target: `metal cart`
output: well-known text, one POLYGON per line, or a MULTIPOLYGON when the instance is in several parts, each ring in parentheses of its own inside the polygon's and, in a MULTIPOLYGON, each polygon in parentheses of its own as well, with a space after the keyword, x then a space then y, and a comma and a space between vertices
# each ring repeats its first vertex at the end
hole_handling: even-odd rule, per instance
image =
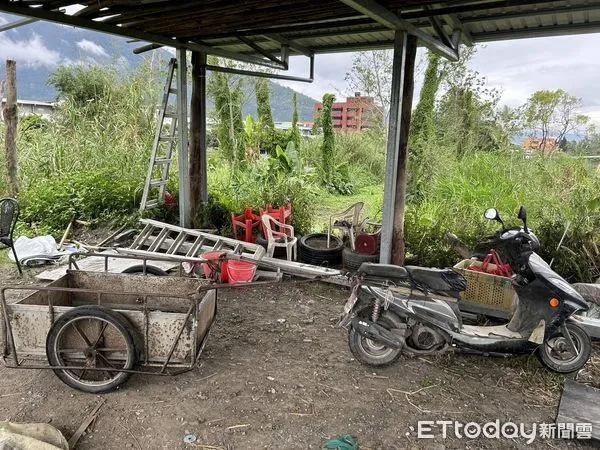
MULTIPOLYGON (((92 393, 110 392, 120 386, 134 373, 162 375, 173 375, 195 368, 216 315, 217 301, 216 289, 209 281, 178 276, 152 276, 68 270, 66 275, 46 286, 7 286, 0 289, 0 355, 7 367, 18 369, 52 369, 61 380, 73 388, 92 393), (24 297, 13 303, 8 303, 7 294, 20 294, 24 297)), ((152 263, 151 258, 139 258, 144 269, 152 263)))

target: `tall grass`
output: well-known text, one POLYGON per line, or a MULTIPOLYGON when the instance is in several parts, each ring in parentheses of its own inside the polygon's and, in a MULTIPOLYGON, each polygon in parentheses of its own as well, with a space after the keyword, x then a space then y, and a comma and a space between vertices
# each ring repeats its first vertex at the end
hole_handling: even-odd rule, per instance
POLYGON ((83 103, 78 95, 65 95, 50 121, 35 118, 22 121, 17 144, 18 148, 21 191, 18 199, 22 206, 22 218, 25 222, 40 224, 43 230, 56 231, 63 229, 73 216, 94 222, 102 222, 131 213, 138 204, 146 174, 154 131, 155 108, 159 87, 149 65, 144 65, 134 72, 122 73, 111 69, 83 68, 64 69, 61 73, 74 76, 73 85, 79 89, 94 74, 93 87, 96 94, 83 103))
POLYGON ((598 276, 600 236, 600 176, 583 161, 563 155, 525 159, 521 152, 476 152, 457 160, 452 152, 437 148, 426 156, 435 160, 419 201, 414 201, 408 205, 406 221, 407 247, 413 260, 418 263, 441 266, 451 265, 456 259, 455 253, 442 243, 445 231, 452 231, 469 244, 473 245, 487 234, 491 234, 498 229, 498 223, 489 223, 482 215, 485 208, 494 207, 499 210, 507 225, 521 225, 515 216, 520 205, 525 205, 528 210, 530 227, 537 233, 542 245, 540 252, 548 261, 554 257, 558 272, 573 280, 589 281, 598 276), (555 251, 568 222, 570 227, 562 248, 555 251))

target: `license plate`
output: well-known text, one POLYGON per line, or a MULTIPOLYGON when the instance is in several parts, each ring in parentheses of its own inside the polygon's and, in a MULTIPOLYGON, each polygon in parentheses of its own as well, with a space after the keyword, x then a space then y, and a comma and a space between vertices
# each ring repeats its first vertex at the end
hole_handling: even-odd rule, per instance
POLYGON ((339 327, 344 327, 349 324, 351 317, 351 313, 358 299, 357 291, 354 288, 349 298, 345 304, 339 321, 337 325, 339 327))

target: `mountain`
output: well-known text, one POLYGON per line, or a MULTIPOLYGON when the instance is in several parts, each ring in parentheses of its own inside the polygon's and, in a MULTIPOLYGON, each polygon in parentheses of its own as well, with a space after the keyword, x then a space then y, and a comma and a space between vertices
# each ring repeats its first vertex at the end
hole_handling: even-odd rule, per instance
MULTIPOLYGON (((0 33, 0 79, 4 79, 5 66, 3 62, 7 59, 17 60, 17 87, 19 99, 46 101, 56 100, 56 91, 47 84, 48 75, 60 65, 67 65, 79 62, 104 65, 114 65, 125 70, 135 69, 147 58, 169 58, 174 55, 167 50, 161 49, 139 55, 133 54, 133 49, 144 44, 139 42, 129 43, 126 39, 110 35, 82 29, 40 21, 0 33)), ((292 100, 293 90, 271 81, 271 102, 274 121, 292 121, 292 100)), ((315 100, 297 92, 299 116, 300 120, 312 120, 315 100)), ((243 109, 244 115, 252 115, 256 117, 256 107, 255 98, 252 94, 253 85, 251 77, 245 77, 245 88, 248 100, 243 109)), ((19 17, 0 13, 0 25, 19 20, 19 17)), ((208 107, 213 107, 209 98, 208 107)))

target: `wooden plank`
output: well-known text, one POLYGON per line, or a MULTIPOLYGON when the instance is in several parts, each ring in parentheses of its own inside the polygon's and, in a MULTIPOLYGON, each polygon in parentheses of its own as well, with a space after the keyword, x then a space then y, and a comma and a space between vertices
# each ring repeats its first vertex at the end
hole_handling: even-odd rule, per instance
MULTIPOLYGON (((556 421, 557 424, 581 424, 585 423, 592 425, 591 434, 592 438, 600 440, 600 390, 571 380, 566 379, 564 385, 556 421)), ((574 425, 574 429, 576 430, 576 425, 574 425)))

